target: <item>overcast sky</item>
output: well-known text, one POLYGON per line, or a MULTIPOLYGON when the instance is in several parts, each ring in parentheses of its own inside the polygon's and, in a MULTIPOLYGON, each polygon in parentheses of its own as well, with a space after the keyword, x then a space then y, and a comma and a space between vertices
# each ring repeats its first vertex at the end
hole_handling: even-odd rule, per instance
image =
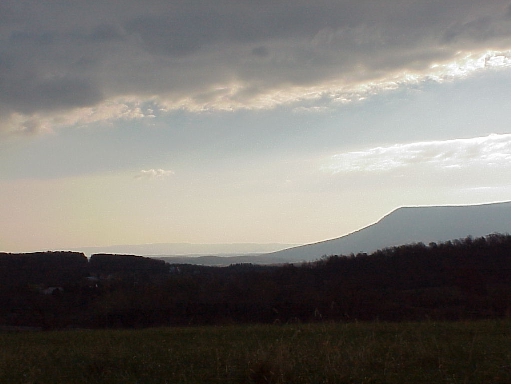
POLYGON ((112 245, 173 242, 208 243, 307 243, 338 237, 372 223, 395 208, 412 205, 474 204, 510 200, 510 100, 510 1, 498 0, 407 0, 227 1, 132 0, 45 1, 1 0, 0 9, 0 251, 29 251, 112 245))

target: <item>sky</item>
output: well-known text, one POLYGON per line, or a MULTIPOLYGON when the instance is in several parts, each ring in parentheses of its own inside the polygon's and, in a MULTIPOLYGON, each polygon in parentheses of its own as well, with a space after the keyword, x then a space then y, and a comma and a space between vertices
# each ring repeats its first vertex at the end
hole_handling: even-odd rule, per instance
POLYGON ((1 0, 0 11, 0 252, 22 252, 124 244, 169 243, 275 243, 304 244, 342 236, 372 223, 400 206, 477 204, 510 200, 511 155, 510 1, 498 0, 356 0, 259 0, 151 0, 143 1, 127 0, 1 0))

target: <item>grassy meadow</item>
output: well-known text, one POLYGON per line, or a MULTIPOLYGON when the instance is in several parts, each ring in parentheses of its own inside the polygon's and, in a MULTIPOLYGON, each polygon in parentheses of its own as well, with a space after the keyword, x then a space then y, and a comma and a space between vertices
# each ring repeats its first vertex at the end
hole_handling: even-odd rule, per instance
POLYGON ((43 332, 0 332, 0 383, 283 383, 510 383, 510 319, 482 321, 401 323, 326 323, 304 324, 170 328, 160 328, 137 330, 78 330, 43 332))

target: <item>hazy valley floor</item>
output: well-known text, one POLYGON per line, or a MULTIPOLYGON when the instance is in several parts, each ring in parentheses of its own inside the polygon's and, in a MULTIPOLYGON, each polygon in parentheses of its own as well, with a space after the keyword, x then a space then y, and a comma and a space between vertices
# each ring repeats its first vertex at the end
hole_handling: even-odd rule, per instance
POLYGON ((0 333, 0 383, 283 383, 510 383, 510 320, 498 320, 449 322, 396 323, 330 323, 207 327, 161 328, 138 330, 84 330, 16 333, 0 333))

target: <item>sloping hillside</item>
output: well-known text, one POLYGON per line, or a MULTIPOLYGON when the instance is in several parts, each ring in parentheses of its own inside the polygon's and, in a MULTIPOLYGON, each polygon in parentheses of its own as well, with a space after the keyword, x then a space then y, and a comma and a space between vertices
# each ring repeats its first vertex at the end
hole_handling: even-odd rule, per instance
POLYGON ((489 204, 468 206, 447 206, 407 207, 399 208, 384 217, 376 223, 350 234, 334 239, 312 244, 305 245, 267 254, 268 259, 278 259, 290 262, 308 261, 315 260, 325 255, 337 255, 364 252, 369 253, 383 248, 419 242, 426 243, 444 241, 471 236, 476 237, 483 236, 493 233, 510 233, 511 227, 511 202, 489 204))

